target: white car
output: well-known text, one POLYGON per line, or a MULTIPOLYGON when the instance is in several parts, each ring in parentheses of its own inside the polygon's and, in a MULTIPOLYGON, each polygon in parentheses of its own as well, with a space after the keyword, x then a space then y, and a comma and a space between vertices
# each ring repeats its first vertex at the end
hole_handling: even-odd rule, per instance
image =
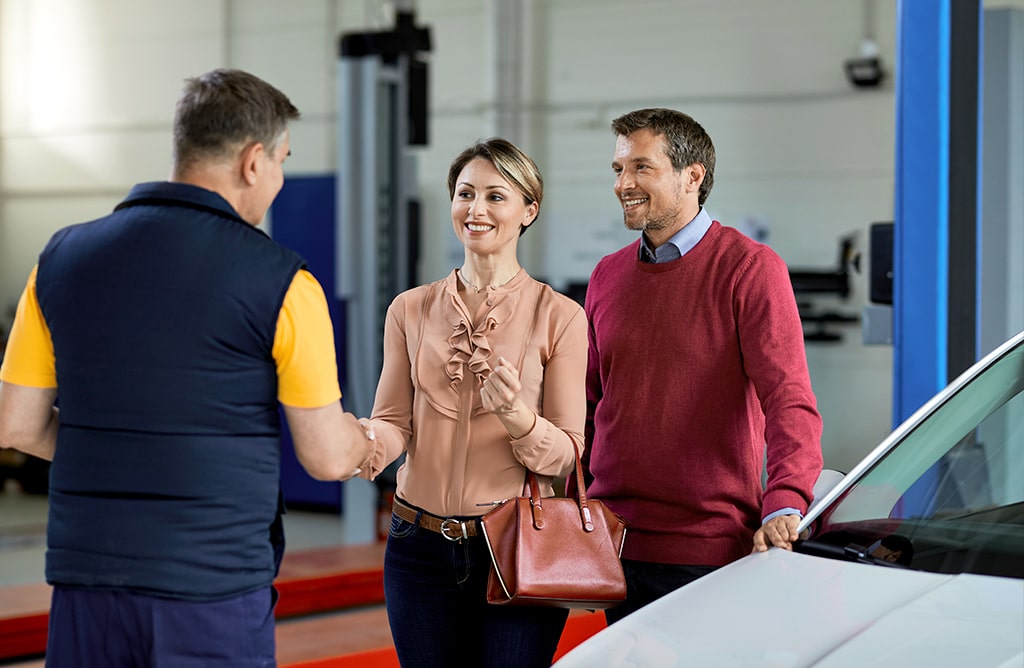
POLYGON ((556 668, 647 667, 907 667, 1024 668, 1024 331, 972 367, 920 409, 847 474, 821 491, 800 527, 803 536, 792 552, 779 549, 747 556, 660 599, 585 640, 555 664, 556 668))

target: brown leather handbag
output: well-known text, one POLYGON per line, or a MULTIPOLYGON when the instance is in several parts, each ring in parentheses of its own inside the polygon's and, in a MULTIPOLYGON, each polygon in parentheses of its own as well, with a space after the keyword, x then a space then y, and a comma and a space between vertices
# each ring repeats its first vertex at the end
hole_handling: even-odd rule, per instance
POLYGON ((490 552, 492 564, 488 582, 487 601, 494 604, 527 605, 569 608, 604 609, 622 602, 627 594, 620 556, 626 529, 625 522, 598 500, 588 500, 584 488, 581 464, 577 453, 575 464, 579 498, 555 497, 541 498, 535 473, 527 470, 523 496, 507 500, 481 518, 484 536, 490 552))

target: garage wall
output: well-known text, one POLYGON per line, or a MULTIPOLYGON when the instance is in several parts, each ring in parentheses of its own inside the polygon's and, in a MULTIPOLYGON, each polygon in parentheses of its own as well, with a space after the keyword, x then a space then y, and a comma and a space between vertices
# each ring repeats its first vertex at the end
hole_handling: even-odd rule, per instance
MULTIPOLYGON (((499 75, 515 68, 523 83, 515 111, 523 121, 518 141, 533 154, 544 172, 547 190, 539 224, 526 237, 525 266, 557 287, 585 280, 597 259, 636 238, 622 227, 620 210, 612 194, 610 119, 640 106, 674 106, 701 120, 717 144, 718 168, 708 210, 726 225, 768 230, 767 241, 793 266, 828 269, 836 263, 840 236, 855 234, 866 255, 868 224, 893 217, 893 100, 892 76, 877 90, 854 90, 841 70, 870 33, 890 68, 895 54, 895 3, 846 0, 637 0, 422 0, 413 3, 418 23, 432 29, 430 146, 416 149, 426 221, 421 279, 437 278, 462 261, 451 231, 444 180, 449 159, 468 143, 500 128, 499 75), (498 2, 512 3, 524 20, 510 60, 496 45, 508 46, 509 30, 498 11, 498 2)), ((366 0, 177 0, 1 0, 0 5, 0 309, 13 305, 39 250, 55 228, 108 213, 135 181, 165 179, 169 171, 172 107, 184 78, 221 65, 248 69, 281 87, 304 113, 304 119, 294 127, 288 174, 316 174, 334 171, 336 39, 344 32, 391 28, 394 3, 366 0)), ((846 470, 891 429, 891 349, 862 345, 858 325, 840 327, 841 343, 808 345, 808 357, 825 424, 826 465, 846 470)), ((854 295, 847 301, 821 304, 858 315, 867 293, 865 273, 854 275, 854 295)), ((1023 0, 993 4, 1024 7, 1023 0)))

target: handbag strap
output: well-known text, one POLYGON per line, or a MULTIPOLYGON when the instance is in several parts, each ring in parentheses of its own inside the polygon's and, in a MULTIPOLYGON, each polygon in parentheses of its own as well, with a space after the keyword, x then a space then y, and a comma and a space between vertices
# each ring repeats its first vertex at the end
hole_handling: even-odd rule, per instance
MULTIPOLYGON (((580 457, 574 445, 573 447, 577 488, 577 504, 579 508, 582 528, 587 532, 594 531, 594 526, 586 494, 580 457)), ((540 494, 539 485, 535 473, 527 468, 524 486, 524 496, 528 495, 530 500, 533 524, 536 529, 542 529, 544 524, 542 498, 540 494)))
MULTIPOLYGON (((544 521, 542 500, 539 489, 539 484, 533 471, 527 468, 524 486, 524 496, 529 496, 530 500, 534 526, 538 529, 543 528, 544 521)), ((585 488, 583 482, 582 466, 579 454, 574 444, 573 449, 577 484, 578 488, 577 502, 580 512, 582 526, 585 532, 593 531, 594 527, 586 496, 585 488)), ((530 329, 531 333, 535 330, 539 315, 541 300, 539 295, 534 307, 533 322, 530 329)))

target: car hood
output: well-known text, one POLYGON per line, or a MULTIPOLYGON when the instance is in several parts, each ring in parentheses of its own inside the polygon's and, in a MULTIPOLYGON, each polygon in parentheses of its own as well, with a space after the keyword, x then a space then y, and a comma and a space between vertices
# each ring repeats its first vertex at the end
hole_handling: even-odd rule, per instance
POLYGON ((775 549, 743 558, 651 604, 584 641, 554 665, 558 668, 703 666, 790 667, 907 666, 911 665, 993 667, 1024 666, 1024 580, 974 575, 943 575, 832 560, 775 549))

